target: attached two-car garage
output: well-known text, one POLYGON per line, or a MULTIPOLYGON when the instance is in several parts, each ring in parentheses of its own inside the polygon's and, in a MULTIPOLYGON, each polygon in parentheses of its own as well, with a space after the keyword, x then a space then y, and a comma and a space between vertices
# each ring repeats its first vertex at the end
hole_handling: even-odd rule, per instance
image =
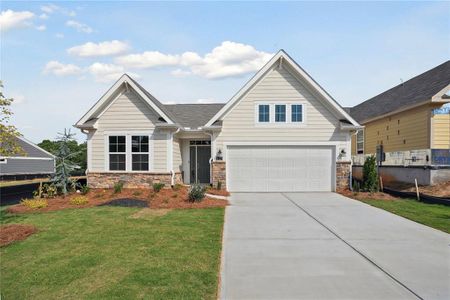
POLYGON ((227 146, 227 186, 229 191, 236 192, 296 192, 319 191, 333 191, 335 171, 334 147, 330 146, 241 146, 227 146))

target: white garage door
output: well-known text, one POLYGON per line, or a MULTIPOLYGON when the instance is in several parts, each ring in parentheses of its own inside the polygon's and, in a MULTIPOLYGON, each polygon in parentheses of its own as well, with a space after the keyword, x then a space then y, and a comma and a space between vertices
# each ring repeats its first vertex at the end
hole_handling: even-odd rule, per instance
POLYGON ((287 192, 291 191, 295 192, 310 191, 333 191, 334 162, 333 155, 334 152, 332 147, 311 146, 228 146, 227 151, 227 185, 229 190, 233 192, 287 192))

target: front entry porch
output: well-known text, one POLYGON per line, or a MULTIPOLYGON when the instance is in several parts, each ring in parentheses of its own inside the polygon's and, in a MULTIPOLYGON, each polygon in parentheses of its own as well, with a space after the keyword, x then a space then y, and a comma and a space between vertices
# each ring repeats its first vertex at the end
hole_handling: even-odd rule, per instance
POLYGON ((197 183, 206 184, 210 184, 210 177, 211 173, 210 169, 211 147, 211 142, 208 140, 194 140, 189 142, 189 183, 192 184, 197 183))

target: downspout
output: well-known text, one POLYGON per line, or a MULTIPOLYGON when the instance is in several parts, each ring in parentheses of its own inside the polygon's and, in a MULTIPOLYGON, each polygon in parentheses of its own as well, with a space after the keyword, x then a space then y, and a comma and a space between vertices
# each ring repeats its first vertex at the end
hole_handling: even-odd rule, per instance
MULTIPOLYGON (((171 175, 171 186, 173 187, 175 184, 175 173, 173 169, 173 158, 172 159, 172 167, 170 171, 171 175)), ((173 136, 178 133, 181 129, 180 126, 175 132, 171 133, 171 137, 172 149, 171 153, 172 157, 173 157, 173 136)))
MULTIPOLYGON (((350 140, 350 160, 351 164, 350 164, 349 181, 349 190, 352 191, 353 191, 353 187, 352 182, 353 181, 352 176, 352 168, 353 164, 351 156, 352 156, 352 148, 351 150, 352 142, 352 136, 355 136, 355 143, 357 143, 356 138, 356 136, 359 131, 360 130, 356 130, 352 135, 351 133, 350 140)), ((365 147, 365 144, 364 145, 365 147)))

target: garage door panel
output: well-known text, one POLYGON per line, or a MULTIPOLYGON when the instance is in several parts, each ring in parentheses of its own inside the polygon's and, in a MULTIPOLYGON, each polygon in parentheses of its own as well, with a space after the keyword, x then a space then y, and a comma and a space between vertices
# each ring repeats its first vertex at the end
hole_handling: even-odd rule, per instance
POLYGON ((264 192, 297 191, 330 191, 333 189, 332 180, 334 165, 333 154, 333 147, 310 146, 229 146, 227 149, 227 174, 228 188, 232 191, 260 191, 264 192))

